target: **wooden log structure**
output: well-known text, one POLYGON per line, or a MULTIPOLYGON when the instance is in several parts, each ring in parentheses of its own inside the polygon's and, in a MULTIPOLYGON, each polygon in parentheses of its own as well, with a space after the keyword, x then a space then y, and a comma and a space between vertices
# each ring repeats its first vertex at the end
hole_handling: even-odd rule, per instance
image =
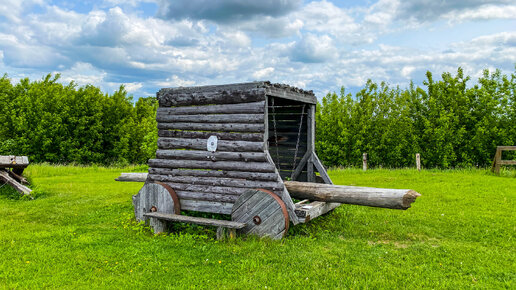
POLYGON ((184 211, 193 211, 231 215, 232 221, 246 225, 236 230, 242 233, 270 237, 274 239, 282 238, 288 230, 289 223, 295 224, 308 221, 331 210, 340 205, 341 200, 319 201, 311 199, 311 203, 294 203, 290 191, 285 185, 288 180, 332 185, 332 181, 315 152, 315 112, 317 100, 312 91, 307 91, 285 85, 266 82, 254 82, 237 84, 195 87, 164 88, 157 93, 159 107, 157 111, 158 135, 156 157, 148 161, 148 174, 122 174, 117 181, 145 181, 144 187, 133 199, 137 220, 151 220, 156 233, 165 230, 168 222, 191 222, 208 225, 220 225, 217 221, 196 220, 177 216, 184 211), (150 212, 153 207, 158 210, 150 212))

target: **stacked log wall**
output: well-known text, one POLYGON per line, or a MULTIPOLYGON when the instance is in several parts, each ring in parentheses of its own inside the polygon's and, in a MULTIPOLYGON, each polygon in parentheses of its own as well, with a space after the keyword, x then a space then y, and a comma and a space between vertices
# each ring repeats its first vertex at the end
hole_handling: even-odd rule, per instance
POLYGON ((180 200, 182 210, 227 214, 231 213, 232 206, 240 194, 250 188, 262 188, 267 189, 281 196, 284 190, 284 185, 277 177, 274 164, 269 161, 265 152, 265 119, 266 89, 253 84, 228 87, 206 87, 202 89, 163 89, 158 94, 159 107, 157 112, 158 132, 158 148, 155 159, 149 160, 149 169, 148 182, 159 181, 170 185, 176 192, 180 200), (217 136, 218 142, 216 153, 207 151, 207 139, 211 136, 217 136))

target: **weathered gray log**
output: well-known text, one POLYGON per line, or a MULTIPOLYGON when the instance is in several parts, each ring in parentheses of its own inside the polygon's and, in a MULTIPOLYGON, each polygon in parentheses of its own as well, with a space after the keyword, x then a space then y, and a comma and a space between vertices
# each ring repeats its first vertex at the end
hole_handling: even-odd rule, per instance
POLYGON ((276 194, 259 189, 250 189, 241 195, 233 206, 231 215, 232 221, 239 222, 246 224, 246 226, 238 231, 243 234, 251 234, 259 236, 268 236, 273 239, 280 239, 285 236, 288 231, 289 223, 289 217, 286 206, 283 202, 276 194))
POLYGON ((321 201, 360 205, 396 209, 408 209, 411 205, 420 194, 412 190, 404 189, 391 189, 364 187, 334 185, 291 181, 284 181, 285 186, 292 197, 300 199, 305 199, 321 201))
POLYGON ((179 169, 157 168, 149 168, 149 173, 154 174, 166 175, 177 176, 188 176, 211 177, 216 177, 237 178, 241 179, 254 180, 273 181, 277 180, 277 174, 273 173, 249 172, 241 171, 213 170, 193 170, 179 169))
POLYGON ((295 212, 298 217, 299 222, 306 223, 313 219, 326 213, 332 210, 341 205, 341 203, 333 203, 327 202, 315 201, 308 204, 302 204, 296 203, 296 208, 295 212))
POLYGON ((195 105, 218 104, 223 104, 246 103, 265 100, 265 88, 254 88, 256 89, 244 90, 229 90, 206 92, 181 93, 168 89, 162 89, 157 94, 160 106, 176 106, 195 105))
POLYGON ((117 179, 116 177, 115 181, 134 182, 145 182, 147 178, 148 173, 121 173, 121 174, 117 179))
POLYGON ((257 172, 261 172, 270 173, 274 171, 275 166, 269 163, 253 162, 227 161, 219 161, 215 162, 211 161, 182 160, 181 160, 153 159, 148 160, 149 167, 169 168, 174 169, 180 168, 197 169, 206 169, 229 170, 235 171, 237 170, 257 172))
POLYGON ((209 123, 264 123, 264 114, 227 114, 205 115, 201 115, 197 114, 193 115, 179 115, 157 114, 156 121, 159 123, 182 122, 209 123))
MULTIPOLYGON (((166 138, 160 137, 162 138, 158 138, 158 149, 187 149, 206 150, 207 146, 207 139, 188 139, 166 138)), ((264 142, 233 141, 219 140, 217 146, 218 151, 248 152, 259 152, 263 151, 264 142)))
POLYGON ((255 114, 264 113, 265 107, 265 101, 248 103, 232 104, 218 105, 198 106, 180 107, 166 108, 157 108, 157 114, 166 115, 180 115, 203 114, 244 114, 248 113, 251 114, 255 114))
POLYGON ((25 168, 29 165, 29 161, 27 156, 16 156, 13 155, 9 156, 0 156, 0 168, 25 168))
POLYGON ((205 150, 201 151, 187 150, 162 150, 158 149, 156 152, 156 158, 161 159, 172 159, 195 160, 200 160, 223 161, 243 161, 247 162, 251 161, 260 162, 265 162, 266 160, 265 153, 261 152, 219 152, 221 151, 214 152, 210 152, 205 150))
MULTIPOLYGON (((176 190, 176 194, 177 194, 180 200, 187 199, 195 200, 210 201, 230 203, 234 203, 238 198, 239 195, 223 194, 219 193, 205 192, 190 191, 176 190)), ((241 193, 245 191, 244 189, 241 193)))
POLYGON ((182 210, 188 210, 193 211, 213 213, 222 214, 231 214, 231 210, 233 206, 233 203, 217 202, 211 201, 193 200, 181 199, 180 202, 182 210))
POLYGON ((159 130, 160 129, 186 130, 214 131, 239 132, 264 132, 264 124, 256 124, 234 123, 164 123, 160 122, 157 126, 159 130))
POLYGON ((207 139, 211 136, 216 136, 219 140, 234 141, 264 141, 263 133, 244 133, 222 132, 204 132, 182 131, 158 130, 158 136, 161 137, 179 138, 184 139, 207 139))
POLYGON ((0 180, 14 188, 16 190, 20 193, 24 195, 31 196, 31 194, 32 190, 24 185, 23 185, 16 180, 10 176, 8 172, 4 170, 0 170, 0 180))
POLYGON ((261 181, 254 181, 243 179, 222 178, 214 177, 206 177, 184 176, 176 176, 160 175, 150 174, 148 177, 149 180, 164 182, 185 183, 195 185, 202 185, 235 187, 256 188, 265 188, 278 191, 283 189, 283 184, 279 182, 261 181))

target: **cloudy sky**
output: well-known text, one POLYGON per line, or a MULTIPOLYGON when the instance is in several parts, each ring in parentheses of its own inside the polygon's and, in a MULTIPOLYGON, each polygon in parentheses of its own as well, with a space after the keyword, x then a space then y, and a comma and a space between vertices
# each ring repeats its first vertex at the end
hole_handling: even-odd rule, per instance
POLYGON ((64 84, 72 80, 80 85, 93 84, 110 93, 122 84, 135 97, 154 95, 158 88, 230 83, 263 80, 285 83, 315 91, 319 98, 328 91, 337 91, 342 86, 354 91, 370 79, 404 87, 412 79, 417 85, 423 81, 425 71, 429 70, 436 74, 446 71, 453 72, 460 66, 475 79, 484 68, 498 68, 507 73, 513 72, 516 61, 516 2, 507 0, 411 0, 347 1, 259 0, 84 0, 80 1, 40 0, 0 0, 0 73, 6 73, 14 82, 24 77, 39 79, 49 73, 61 73, 64 84))

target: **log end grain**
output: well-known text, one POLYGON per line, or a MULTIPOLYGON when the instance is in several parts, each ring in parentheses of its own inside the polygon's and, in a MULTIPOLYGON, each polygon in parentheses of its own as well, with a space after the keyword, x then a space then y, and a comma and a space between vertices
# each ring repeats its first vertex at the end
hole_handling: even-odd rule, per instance
POLYGON ((402 209, 404 210, 410 208, 412 203, 415 202, 416 198, 422 195, 413 190, 408 190, 404 196, 403 195, 402 204, 402 209))

